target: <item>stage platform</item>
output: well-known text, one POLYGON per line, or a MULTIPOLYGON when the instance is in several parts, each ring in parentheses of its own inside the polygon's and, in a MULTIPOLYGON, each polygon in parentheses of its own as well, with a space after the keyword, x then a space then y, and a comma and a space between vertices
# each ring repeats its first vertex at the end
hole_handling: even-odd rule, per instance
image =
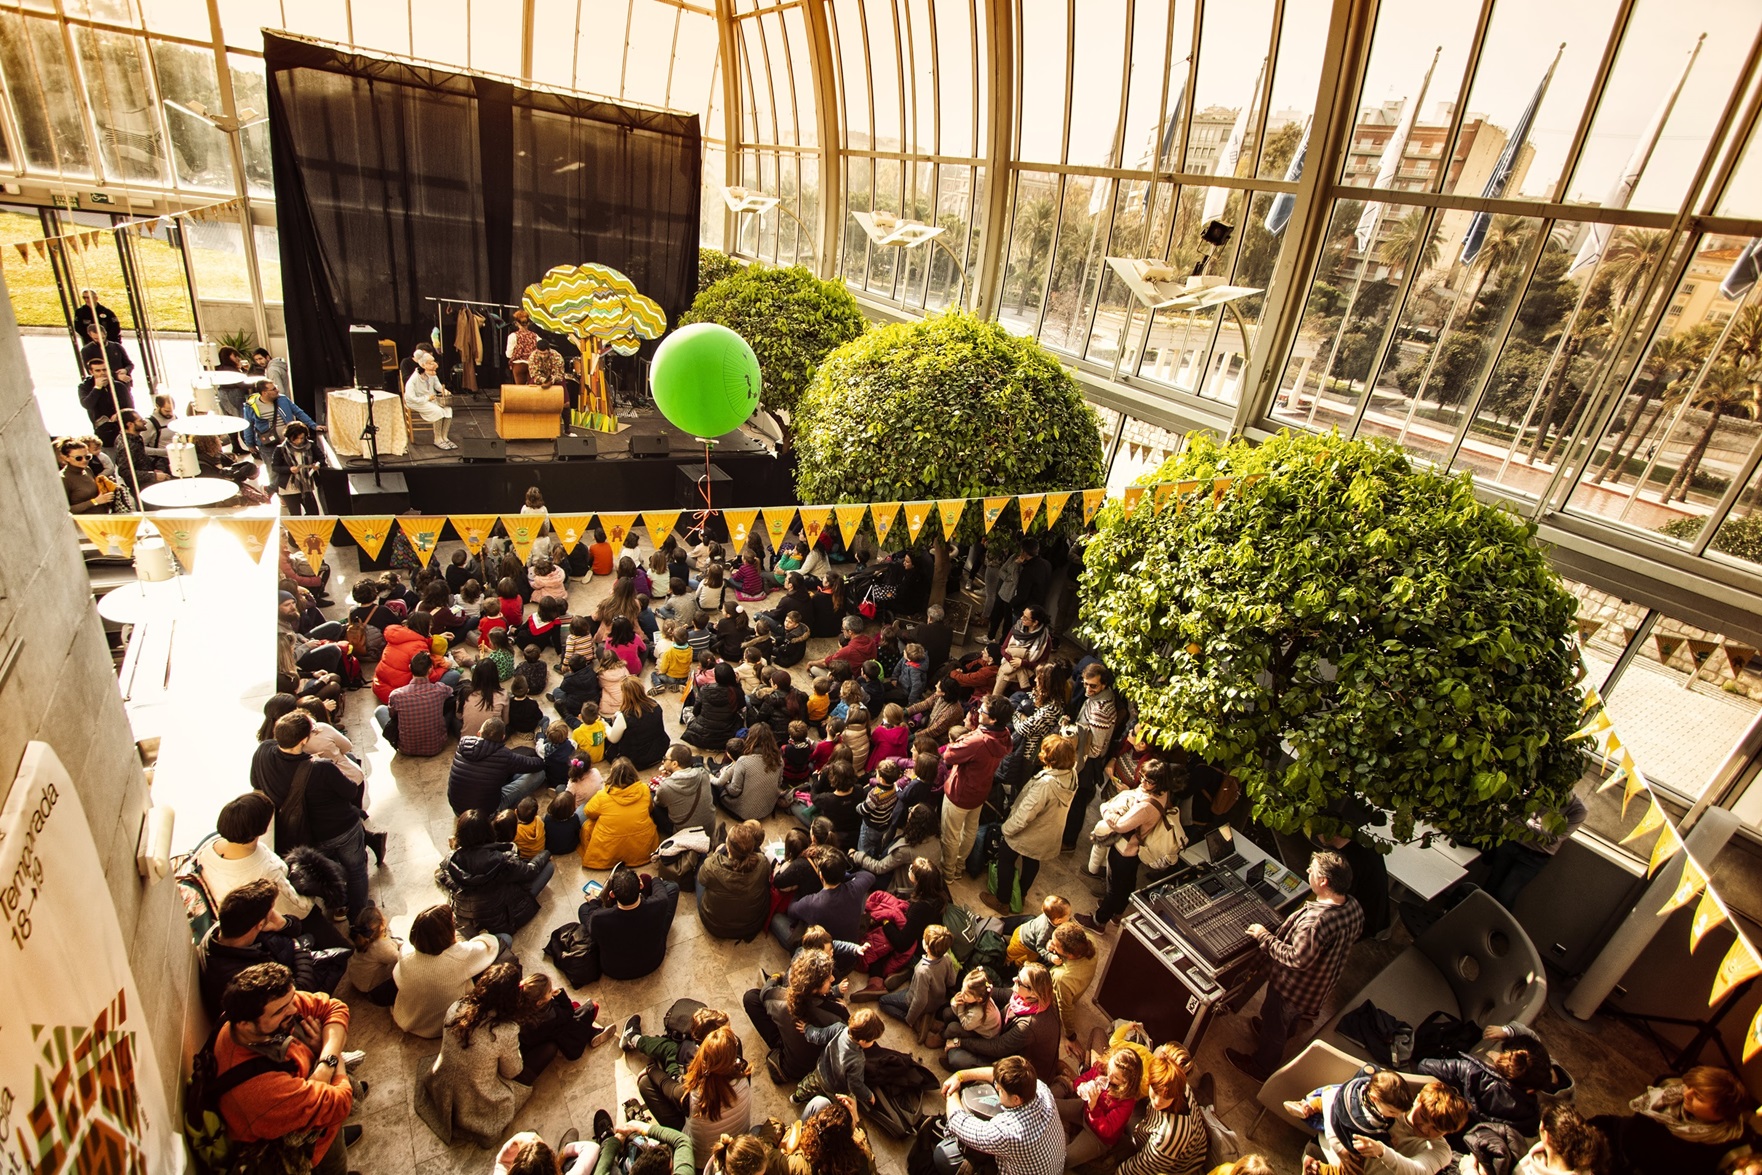
MULTIPOLYGON (((436 447, 426 426, 416 428, 403 455, 380 454, 381 488, 376 490, 369 458, 339 454, 328 435, 321 440, 325 464, 319 476, 319 496, 326 512, 339 514, 396 513, 411 509, 434 514, 517 512, 528 487, 537 485, 549 505, 560 510, 635 510, 701 506, 696 484, 705 467, 703 448, 650 407, 627 410, 616 435, 571 429, 579 455, 560 457, 556 440, 507 440, 501 457, 484 456, 476 444, 496 439, 493 405, 489 399, 455 394, 451 439, 461 447, 449 451, 436 447), (633 455, 646 442, 658 453, 633 455)), ((794 502, 793 460, 749 428, 719 437, 710 457, 717 471, 712 494, 716 506, 764 506, 794 502)))

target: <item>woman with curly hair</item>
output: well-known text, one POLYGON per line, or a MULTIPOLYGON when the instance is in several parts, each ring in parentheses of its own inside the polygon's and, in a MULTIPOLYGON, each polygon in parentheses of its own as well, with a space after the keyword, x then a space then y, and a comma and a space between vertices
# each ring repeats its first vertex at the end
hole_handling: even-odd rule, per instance
POLYGON ((790 1127, 784 1137, 782 1149, 787 1159, 790 1175, 866 1175, 873 1165, 873 1155, 866 1134, 857 1126, 853 1100, 847 1095, 839 1095, 833 1099, 818 1099, 809 1105, 803 1119, 790 1127))
POLYGON ((419 1081, 415 1102, 416 1114, 449 1146, 460 1139, 488 1149, 498 1145, 515 1115, 531 1096, 532 1086, 515 1079, 526 1075, 519 1039, 522 1018, 530 1016, 530 1004, 521 991, 522 967, 517 961, 491 965, 477 979, 472 991, 449 1008, 442 1034, 442 1047, 429 1072, 419 1081))

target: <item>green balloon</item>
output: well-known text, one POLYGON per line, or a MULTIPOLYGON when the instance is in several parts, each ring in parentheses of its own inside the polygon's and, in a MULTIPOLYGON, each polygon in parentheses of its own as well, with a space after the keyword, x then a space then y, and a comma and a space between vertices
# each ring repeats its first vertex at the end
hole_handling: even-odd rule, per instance
POLYGON ((657 407, 668 421, 695 438, 714 438, 736 429, 752 415, 760 399, 761 375, 758 359, 746 341, 733 331, 716 323, 696 323, 674 330, 659 345, 651 365, 651 387, 657 407))

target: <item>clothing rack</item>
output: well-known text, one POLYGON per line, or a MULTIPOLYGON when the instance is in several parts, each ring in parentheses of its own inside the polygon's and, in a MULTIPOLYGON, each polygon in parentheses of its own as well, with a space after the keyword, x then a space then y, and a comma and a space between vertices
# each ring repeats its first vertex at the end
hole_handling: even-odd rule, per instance
POLYGON ((436 302, 443 305, 466 305, 500 309, 520 309, 519 304, 496 303, 455 298, 442 298, 427 296, 424 300, 436 302))

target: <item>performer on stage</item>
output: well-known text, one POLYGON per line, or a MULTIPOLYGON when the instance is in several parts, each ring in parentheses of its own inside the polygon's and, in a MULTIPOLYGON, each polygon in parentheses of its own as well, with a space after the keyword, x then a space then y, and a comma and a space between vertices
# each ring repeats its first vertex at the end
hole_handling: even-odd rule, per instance
POLYGON ((529 360, 540 345, 540 338, 531 328, 529 315, 523 308, 513 312, 515 328, 507 340, 506 353, 515 383, 523 385, 529 383, 529 360))
POLYGON ((426 350, 418 349, 412 354, 418 365, 406 383, 404 391, 405 401, 410 411, 433 425, 434 442, 437 447, 447 451, 458 447, 449 437, 453 409, 443 403, 448 394, 438 375, 438 361, 426 350))

